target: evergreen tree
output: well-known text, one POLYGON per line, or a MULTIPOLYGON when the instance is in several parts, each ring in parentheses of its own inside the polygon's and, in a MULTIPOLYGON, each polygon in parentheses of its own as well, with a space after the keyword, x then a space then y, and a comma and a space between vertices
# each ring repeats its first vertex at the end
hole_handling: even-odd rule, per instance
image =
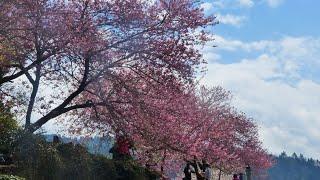
POLYGON ((274 159, 275 159, 275 163, 273 167, 269 169, 268 176, 269 174, 268 179, 273 180, 314 180, 319 179, 320 175, 320 167, 318 163, 320 161, 309 158, 305 158, 301 153, 298 157, 296 153, 294 153, 290 156, 289 156, 284 152, 282 152, 279 156, 275 156, 274 159))

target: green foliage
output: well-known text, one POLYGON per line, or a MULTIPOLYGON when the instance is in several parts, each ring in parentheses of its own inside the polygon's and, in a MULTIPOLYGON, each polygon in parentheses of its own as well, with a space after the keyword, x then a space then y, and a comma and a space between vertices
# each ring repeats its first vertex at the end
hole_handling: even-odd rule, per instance
POLYGON ((61 172, 62 176, 66 179, 90 179, 90 166, 92 161, 90 155, 86 149, 80 145, 74 145, 71 143, 67 143, 69 144, 59 144, 56 149, 58 150, 60 156, 63 163, 63 171, 61 172))
POLYGON ((12 151, 14 140, 15 135, 18 129, 18 125, 12 114, 10 113, 9 109, 5 108, 3 104, 0 102, 0 145, 0 153, 8 154, 11 150, 12 151))
POLYGON ((75 145, 71 143, 63 144, 62 143, 56 144, 46 142, 41 135, 23 134, 17 144, 14 155, 16 164, 18 168, 16 174, 27 179, 38 180, 53 180, 57 179, 62 180, 104 180, 108 179, 117 180, 141 180, 156 179, 157 174, 148 171, 144 168, 140 166, 133 160, 113 160, 102 156, 90 154, 83 146, 77 144, 75 145))
POLYGON ((146 176, 147 172, 147 170, 135 164, 132 160, 127 160, 129 161, 115 161, 115 164, 117 172, 119 176, 117 179, 122 180, 128 179, 137 180, 150 179, 148 178, 150 177, 146 176))
POLYGON ((25 180, 25 178, 17 177, 19 176, 7 175, 1 175, 0 173, 0 180, 25 180))
POLYGON ((111 160, 104 157, 104 156, 99 155, 97 156, 93 156, 92 159, 92 175, 93 173, 92 179, 97 180, 113 179, 117 179, 118 177, 117 169, 115 164, 114 161, 111 160))
POLYGON ((61 158, 58 151, 52 145, 48 143, 40 136, 27 133, 23 133, 20 137, 15 148, 14 154, 15 162, 18 168, 17 170, 17 174, 28 179, 35 179, 33 180, 42 179, 51 180, 55 179, 59 179, 62 167, 62 163, 61 158))
POLYGON ((135 161, 131 160, 114 160, 108 159, 102 156, 93 156, 93 161, 92 170, 93 174, 92 179, 97 180, 113 179, 116 180, 144 180, 155 179, 160 176, 160 175, 154 172, 151 172, 144 168, 138 165, 135 161))

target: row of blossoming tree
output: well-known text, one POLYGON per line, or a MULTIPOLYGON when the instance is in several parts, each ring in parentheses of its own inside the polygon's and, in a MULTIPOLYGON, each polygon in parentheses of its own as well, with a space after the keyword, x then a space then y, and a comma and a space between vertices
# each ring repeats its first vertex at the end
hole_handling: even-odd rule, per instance
POLYGON ((198 1, 192 0, 2 0, 0 4, 0 93, 1 99, 11 106, 24 121, 25 131, 34 132, 53 119, 67 119, 73 133, 77 134, 94 132, 109 133, 128 137, 134 142, 138 159, 143 165, 152 162, 158 165, 153 168, 164 167, 168 170, 174 167, 180 168, 184 160, 193 158, 193 156, 204 159, 215 167, 231 172, 241 169, 248 164, 257 169, 264 169, 270 166, 270 160, 259 139, 257 125, 250 119, 230 105, 230 93, 219 87, 212 88, 200 87, 195 83, 195 76, 205 62, 197 50, 208 41, 210 35, 206 28, 215 24, 215 18, 204 14, 198 1))

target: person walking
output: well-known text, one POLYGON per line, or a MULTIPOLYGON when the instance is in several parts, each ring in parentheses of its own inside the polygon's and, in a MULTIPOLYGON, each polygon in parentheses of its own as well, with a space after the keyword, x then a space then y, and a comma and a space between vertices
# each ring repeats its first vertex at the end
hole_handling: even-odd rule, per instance
POLYGON ((184 176, 183 180, 191 180, 192 178, 192 173, 194 173, 194 171, 192 167, 191 168, 191 164, 188 160, 185 168, 184 169, 185 178, 184 176))
POLYGON ((205 178, 202 171, 201 171, 198 160, 196 156, 194 156, 194 158, 192 162, 191 161, 191 165, 194 169, 196 175, 196 179, 199 180, 204 180, 205 178))
POLYGON ((234 174, 233 176, 233 180, 240 180, 237 174, 234 174))
POLYGON ((204 163, 206 164, 203 164, 205 172, 204 171, 204 176, 205 180, 212 180, 213 176, 213 174, 212 169, 208 163, 204 163))

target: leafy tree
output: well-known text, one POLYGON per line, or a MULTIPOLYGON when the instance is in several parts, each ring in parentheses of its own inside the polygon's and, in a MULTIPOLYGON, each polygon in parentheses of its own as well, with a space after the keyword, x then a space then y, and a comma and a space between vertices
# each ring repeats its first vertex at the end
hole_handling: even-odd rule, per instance
POLYGON ((28 133, 24 133, 26 134, 21 134, 17 141, 15 146, 14 157, 14 162, 18 169, 16 170, 18 175, 24 177, 28 179, 32 179, 36 180, 45 179, 52 180, 57 179, 61 179, 62 175, 63 166, 61 158, 57 150, 52 146, 46 142, 42 136, 28 133))
POLYGON ((0 153, 8 154, 11 150, 12 152, 15 136, 18 130, 18 125, 12 114, 11 114, 9 109, 7 108, 0 102, 0 146, 0 153))

